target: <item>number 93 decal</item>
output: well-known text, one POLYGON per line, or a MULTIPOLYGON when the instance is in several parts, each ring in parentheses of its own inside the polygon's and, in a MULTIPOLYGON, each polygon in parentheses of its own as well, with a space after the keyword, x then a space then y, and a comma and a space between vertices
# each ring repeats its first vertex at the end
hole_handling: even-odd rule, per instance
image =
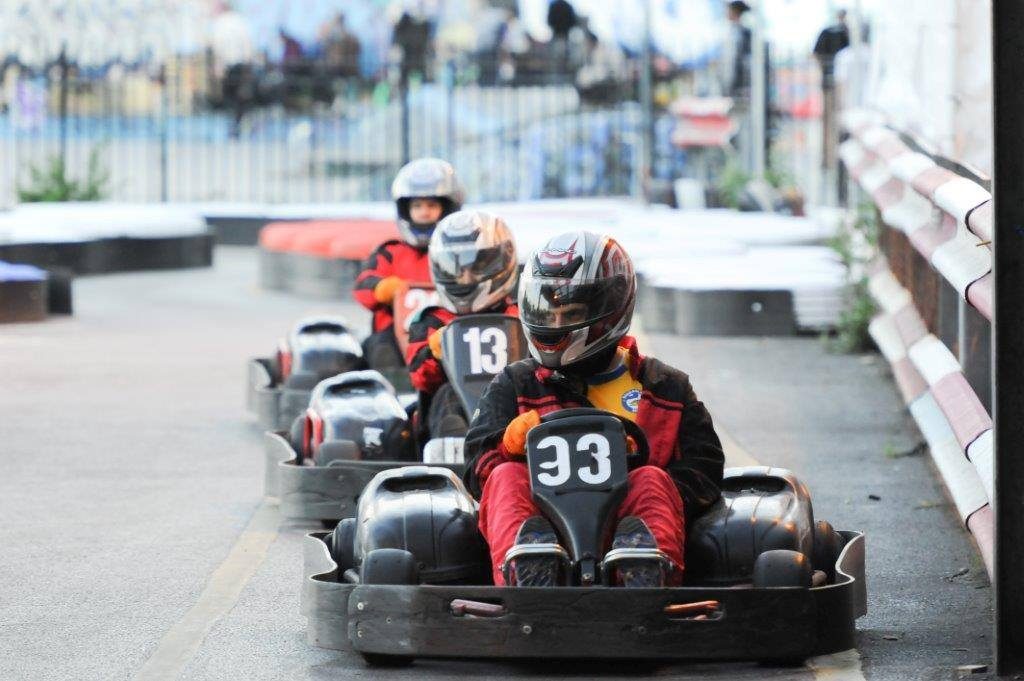
POLYGON ((576 452, 589 453, 591 457, 589 464, 579 467, 574 471, 572 467, 569 442, 565 438, 555 435, 544 437, 536 446, 537 450, 554 449, 555 459, 539 463, 539 468, 545 470, 536 476, 537 482, 550 487, 559 487, 566 484, 575 475, 579 481, 587 485, 600 485, 608 481, 611 476, 610 448, 608 439, 603 435, 595 433, 582 435, 576 442, 576 452))

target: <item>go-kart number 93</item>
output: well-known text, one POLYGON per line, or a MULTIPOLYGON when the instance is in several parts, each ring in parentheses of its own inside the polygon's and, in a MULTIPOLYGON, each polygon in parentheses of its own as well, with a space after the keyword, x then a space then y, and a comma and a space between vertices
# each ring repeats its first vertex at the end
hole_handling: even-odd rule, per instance
POLYGON ((508 364, 508 338, 502 329, 493 327, 483 329, 475 327, 467 330, 462 337, 469 347, 470 363, 470 372, 475 375, 484 373, 497 374, 508 364), (488 352, 484 352, 484 344, 490 345, 488 352))
MULTIPOLYGON (((589 465, 579 467, 575 472, 579 480, 588 485, 599 485, 608 481, 611 476, 610 448, 608 439, 601 434, 589 433, 579 438, 576 443, 576 451, 590 454, 592 458, 589 465)), ((552 435, 542 439, 536 446, 537 450, 554 449, 555 459, 539 463, 539 467, 545 471, 536 476, 537 481, 546 486, 559 487, 566 484, 573 474, 571 463, 569 442, 564 438, 552 435)))

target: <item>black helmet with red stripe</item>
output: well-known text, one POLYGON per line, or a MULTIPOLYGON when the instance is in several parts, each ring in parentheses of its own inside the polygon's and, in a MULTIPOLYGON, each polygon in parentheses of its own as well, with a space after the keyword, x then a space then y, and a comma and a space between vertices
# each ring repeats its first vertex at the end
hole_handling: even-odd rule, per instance
POLYGON ((527 261, 520 283, 519 298, 520 315, 533 357, 545 367, 562 368, 589 364, 586 360, 610 358, 619 342, 629 329, 636 299, 636 276, 631 259, 619 243, 610 237, 582 231, 560 234, 534 252, 527 261))

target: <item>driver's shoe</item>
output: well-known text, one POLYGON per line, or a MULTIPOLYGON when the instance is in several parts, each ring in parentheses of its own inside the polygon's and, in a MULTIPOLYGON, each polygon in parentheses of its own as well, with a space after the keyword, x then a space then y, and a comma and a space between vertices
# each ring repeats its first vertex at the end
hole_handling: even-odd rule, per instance
MULTIPOLYGON (((561 564, 558 555, 549 554, 545 555, 524 555, 511 559, 511 566, 515 587, 539 587, 560 585, 561 564)), ((519 546, 534 544, 558 544, 557 536, 550 522, 540 516, 532 516, 524 521, 519 530, 512 552, 519 546)))
MULTIPOLYGON (((653 588, 665 586, 666 578, 664 565, 660 560, 646 559, 628 559, 620 562, 617 566, 618 584, 628 588, 653 588)), ((637 516, 627 516, 620 520, 613 538, 612 549, 657 549, 656 540, 646 523, 637 516)))

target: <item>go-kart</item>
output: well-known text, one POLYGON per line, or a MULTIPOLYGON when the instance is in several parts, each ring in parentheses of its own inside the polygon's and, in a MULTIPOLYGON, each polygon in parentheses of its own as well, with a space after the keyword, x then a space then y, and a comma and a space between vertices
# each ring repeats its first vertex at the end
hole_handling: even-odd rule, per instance
MULTIPOLYGON (((436 438, 426 443, 421 454, 412 433, 412 424, 392 385, 376 370, 345 373, 317 384, 305 413, 295 418, 289 430, 268 432, 265 437, 266 476, 265 485, 268 495, 279 497, 284 517, 332 521, 354 516, 361 491, 378 472, 415 461, 445 466, 461 473, 463 438, 436 438)), ((459 317, 446 326, 442 340, 445 370, 467 414, 471 414, 490 380, 510 362, 526 356, 525 339, 518 318, 503 315, 483 314, 459 317)))
MULTIPOLYGON (((795 660, 854 647, 855 620, 866 613, 863 534, 834 531, 829 523, 814 520, 808 490, 788 470, 765 467, 726 469, 721 501, 687 526, 686 569, 682 586, 630 589, 615 586, 618 566, 628 560, 648 560, 672 569, 660 551, 649 549, 607 549, 618 507, 628 488, 628 468, 644 463, 648 445, 635 425, 594 409, 571 409, 548 414, 527 436, 527 459, 534 501, 561 537, 559 544, 530 545, 527 550, 559 557, 564 586, 542 588, 490 586, 490 566, 477 530, 475 504, 452 471, 417 465, 378 474, 360 499, 357 518, 342 521, 333 531, 306 535, 303 601, 310 643, 323 647, 359 651, 369 663, 407 663, 417 657, 795 660), (636 455, 627 454, 626 433, 638 444, 636 455)), ((503 568, 509 576, 524 547, 512 547, 503 568)))
POLYGON ((257 418, 261 426, 270 430, 287 428, 309 403, 311 392, 318 382, 326 378, 363 367, 363 355, 361 346, 349 329, 346 321, 340 317, 321 316, 302 319, 279 344, 278 350, 273 356, 250 359, 248 365, 247 407, 257 418))

